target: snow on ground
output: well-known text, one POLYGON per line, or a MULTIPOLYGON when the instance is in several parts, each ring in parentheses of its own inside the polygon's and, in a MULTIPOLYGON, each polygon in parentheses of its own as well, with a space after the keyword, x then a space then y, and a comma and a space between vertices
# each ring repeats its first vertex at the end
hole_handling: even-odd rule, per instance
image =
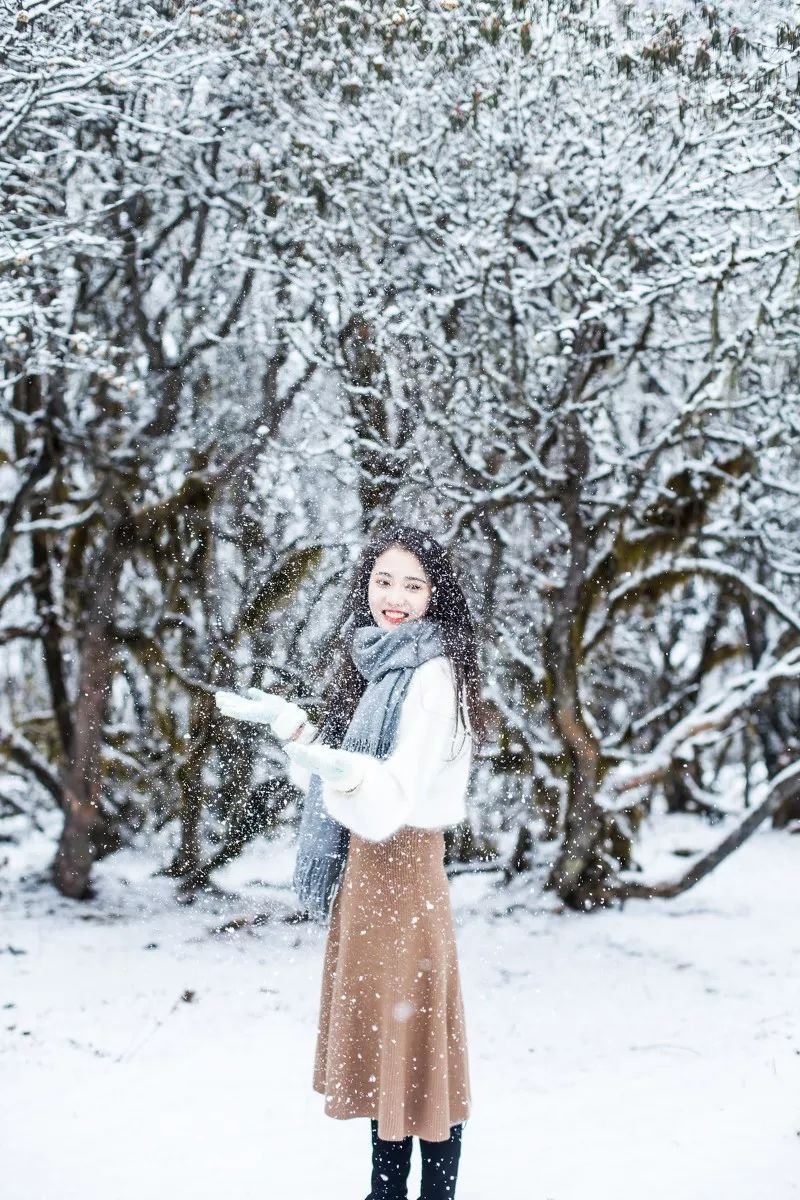
MULTIPOLYGON (((800 937, 799 839, 765 829, 700 885, 675 902, 629 903, 623 911, 582 916, 537 910, 535 897, 506 916, 488 877, 456 879, 452 884, 471 1059, 473 1113, 465 1131, 458 1200, 789 1200, 800 1195, 800 937)), ((44 836, 26 846, 26 878, 13 881, 22 864, 15 846, 0 847, 5 863, 0 894, 0 1196, 13 1200, 363 1200, 369 1189, 369 1127, 366 1120, 332 1121, 310 1086, 324 930, 276 922, 213 933, 226 919, 264 911, 291 869, 290 847, 255 846, 219 880, 239 895, 211 896, 201 907, 178 908, 170 881, 152 876, 154 860, 126 851, 99 866, 97 899, 82 905, 65 902, 37 879, 53 847, 44 836)), ((418 1154, 415 1148, 410 1200, 418 1197, 418 1154)))

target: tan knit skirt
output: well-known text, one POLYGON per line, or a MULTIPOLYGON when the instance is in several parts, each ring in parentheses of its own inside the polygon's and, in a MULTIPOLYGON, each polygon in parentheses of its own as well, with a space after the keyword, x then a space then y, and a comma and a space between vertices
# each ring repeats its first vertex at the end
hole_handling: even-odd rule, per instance
POLYGON ((344 877, 334 902, 325 953, 313 1087, 325 1096, 325 1112, 333 1118, 377 1117, 379 1138, 396 1142, 411 1134, 430 1141, 445 1141, 452 1125, 465 1121, 471 1108, 465 1023, 448 884, 443 864, 444 833, 405 827, 383 843, 369 842, 352 833, 344 877))

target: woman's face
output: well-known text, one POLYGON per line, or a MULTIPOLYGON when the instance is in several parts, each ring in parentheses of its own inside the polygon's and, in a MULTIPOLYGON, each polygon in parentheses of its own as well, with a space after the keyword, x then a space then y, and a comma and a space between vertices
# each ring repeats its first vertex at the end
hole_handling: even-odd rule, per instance
POLYGON ((368 587, 368 603, 374 621, 381 629, 391 629, 406 621, 421 618, 428 609, 432 594, 430 581, 421 563, 415 555, 399 546, 391 546, 376 559, 370 575, 368 587))

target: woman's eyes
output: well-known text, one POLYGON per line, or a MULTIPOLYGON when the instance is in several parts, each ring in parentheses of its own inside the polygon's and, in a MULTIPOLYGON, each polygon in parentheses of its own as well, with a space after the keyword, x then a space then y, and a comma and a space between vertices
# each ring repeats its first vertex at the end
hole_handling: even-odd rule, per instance
MULTIPOLYGON (((407 589, 415 592, 421 590, 422 585, 414 583, 416 584, 412 584, 406 585, 407 589)), ((377 580, 377 585, 380 587, 384 586, 388 586, 389 581, 384 579, 377 580)))

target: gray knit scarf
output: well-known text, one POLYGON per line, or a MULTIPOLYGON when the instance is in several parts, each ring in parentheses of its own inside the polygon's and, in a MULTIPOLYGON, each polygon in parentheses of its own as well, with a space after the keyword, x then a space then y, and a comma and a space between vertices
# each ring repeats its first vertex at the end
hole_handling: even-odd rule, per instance
MULTIPOLYGON (((356 667, 367 683, 342 740, 341 749, 366 753, 382 760, 390 754, 395 742, 401 706, 415 668, 429 659, 445 653, 438 625, 424 618, 404 622, 389 631, 374 625, 355 628, 352 614, 344 623, 341 635, 356 667)), ((304 805, 298 837, 298 848, 293 884, 300 903, 312 919, 323 920, 330 914, 335 893, 343 873, 349 845, 349 830, 329 815, 323 805, 321 779, 312 773, 304 805)))

